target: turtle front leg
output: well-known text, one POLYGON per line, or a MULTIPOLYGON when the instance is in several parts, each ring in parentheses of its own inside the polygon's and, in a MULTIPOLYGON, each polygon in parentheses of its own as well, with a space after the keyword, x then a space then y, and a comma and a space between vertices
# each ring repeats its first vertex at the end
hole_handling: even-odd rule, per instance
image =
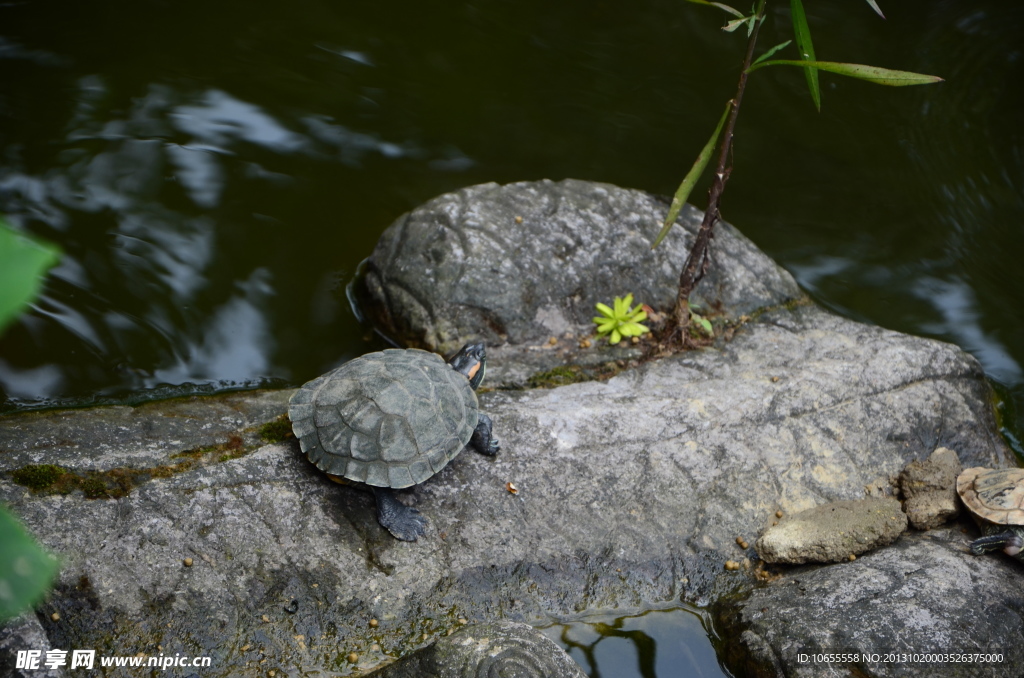
POLYGON ((470 446, 480 453, 489 456, 494 456, 499 452, 500 448, 499 442, 497 438, 492 436, 492 431, 493 425, 492 421, 487 415, 481 414, 475 430, 469 442, 470 446))
POLYGON ((426 520, 417 509, 402 504, 391 489, 371 486, 377 505, 377 515, 379 524, 385 528, 396 538, 403 541, 416 541, 418 536, 425 534, 426 520))
POLYGON ((989 551, 1002 550, 1008 555, 1019 558, 1024 544, 1024 539, 1020 535, 1013 531, 1005 532, 982 537, 974 541, 970 544, 970 549, 973 554, 980 555, 989 551))

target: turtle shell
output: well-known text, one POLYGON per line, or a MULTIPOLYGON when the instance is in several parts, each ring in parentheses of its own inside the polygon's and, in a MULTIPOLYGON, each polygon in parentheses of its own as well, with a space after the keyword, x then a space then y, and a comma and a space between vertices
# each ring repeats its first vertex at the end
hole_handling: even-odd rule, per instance
POLYGON ((957 479, 957 491, 967 508, 976 516, 991 523, 1002 525, 1024 525, 1024 469, 989 469, 980 467, 966 469, 957 479))
POLYGON ((302 450, 316 466, 327 473, 379 487, 403 488, 422 482, 438 472, 467 445, 479 420, 478 401, 468 379, 435 354, 417 349, 390 349, 359 357, 303 385, 289 400, 289 417, 302 450))

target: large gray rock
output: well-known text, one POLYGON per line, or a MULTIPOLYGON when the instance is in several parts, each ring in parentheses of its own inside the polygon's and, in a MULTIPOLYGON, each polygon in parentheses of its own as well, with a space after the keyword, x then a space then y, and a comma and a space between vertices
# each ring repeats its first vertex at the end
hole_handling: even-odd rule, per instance
MULTIPOLYGON (((681 269, 703 214, 688 204, 681 212, 676 226, 656 250, 650 250, 667 212, 668 203, 649 194, 605 184, 568 179, 560 182, 545 181, 471 186, 436 198, 402 216, 384 232, 368 262, 359 290, 364 311, 382 331, 404 345, 451 353, 473 337, 487 342, 494 363, 488 382, 522 384, 530 374, 566 363, 583 364, 622 357, 620 352, 577 351, 579 337, 592 334, 595 304, 632 293, 636 301, 664 311, 673 307, 681 269), (547 342, 553 337, 561 341, 553 346, 547 342)), ((717 225, 711 251, 712 265, 693 295, 692 302, 729 318, 803 297, 793 278, 727 222, 717 225)))
POLYGON ((528 625, 509 622, 495 622, 470 626, 372 674, 371 678, 586 678, 586 674, 558 645, 528 625))
POLYGON ((971 556, 966 550, 969 538, 956 528, 945 528, 924 533, 910 532, 892 546, 872 552, 852 562, 826 567, 796 569, 753 591, 722 600, 714 606, 715 625, 725 647, 720 657, 735 675, 764 677, 811 678, 874 676, 973 678, 1018 676, 1024 663, 1024 568, 1006 556, 971 556), (846 653, 848 657, 829 662, 819 655, 846 653), (975 654, 999 656, 999 661, 981 662, 975 654))
MULTIPOLYGON (((376 523, 371 495, 333 483, 303 458, 294 441, 260 446, 251 441, 258 411, 269 417, 284 411, 287 395, 239 394, 209 401, 212 411, 241 427, 215 441, 234 435, 246 445, 189 452, 187 438, 148 435, 171 422, 160 406, 17 415, 0 419, 0 500, 8 504, 64 563, 58 584, 39 621, 54 647, 96 648, 100 654, 211 655, 203 676, 266 675, 266 671, 348 673, 400 657, 459 627, 457 619, 535 621, 600 608, 641 606, 647 601, 711 602, 721 591, 751 585, 747 574, 722 572, 723 561, 743 557, 734 537, 757 535, 779 509, 791 513, 826 501, 857 498, 876 475, 895 475, 910 460, 924 458, 939 445, 957 449, 966 465, 1003 466, 1011 457, 995 430, 988 386, 976 361, 953 346, 843 320, 809 305, 767 312, 740 328, 731 342, 626 370, 610 380, 535 391, 486 393, 480 398, 505 446, 495 459, 464 453, 428 482, 402 495, 431 521, 428 534, 415 543, 398 543, 376 523), (9 471, 41 460, 75 469, 107 470, 120 479, 132 465, 150 468, 114 498, 87 499, 79 489, 65 495, 32 492, 12 481, 9 471), (62 426, 43 442, 25 433, 62 426)), ((958 572, 934 568, 918 597, 956 589, 958 572)), ((1020 642, 1021 625, 1007 616, 991 642, 1020 642)), ((187 428, 202 432, 197 400, 187 428)), ((965 625, 974 623, 970 607, 961 605, 965 625)))

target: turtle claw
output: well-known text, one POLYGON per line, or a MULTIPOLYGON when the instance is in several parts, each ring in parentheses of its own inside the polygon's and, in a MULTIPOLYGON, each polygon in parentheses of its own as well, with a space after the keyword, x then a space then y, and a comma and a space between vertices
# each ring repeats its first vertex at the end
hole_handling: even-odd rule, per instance
POLYGON ((477 426, 472 435, 469 445, 482 454, 489 456, 495 456, 500 450, 499 440, 492 436, 493 423, 487 415, 481 414, 477 426))
POLYGON ((424 535, 426 530, 427 520, 417 509, 402 504, 391 490, 387 488, 372 487, 376 499, 378 522, 396 538, 403 541, 416 541, 418 537, 424 535))

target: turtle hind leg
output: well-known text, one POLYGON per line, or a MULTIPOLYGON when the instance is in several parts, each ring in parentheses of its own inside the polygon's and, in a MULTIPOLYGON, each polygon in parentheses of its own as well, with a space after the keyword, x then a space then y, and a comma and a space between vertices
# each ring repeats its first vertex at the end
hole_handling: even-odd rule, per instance
POLYGON ((378 522, 396 538, 403 541, 416 541, 418 537, 425 533, 426 525, 426 520, 417 509, 402 504, 391 489, 371 486, 376 501, 378 522))
POLYGON ((497 438, 492 436, 493 422, 487 415, 480 414, 478 423, 468 444, 481 454, 489 456, 494 456, 499 452, 500 448, 499 442, 497 438))
POLYGON ((1002 550, 1009 555, 1019 558, 1024 544, 1024 539, 1017 533, 1013 531, 1008 531, 979 538, 970 544, 970 549, 973 554, 980 555, 989 551, 1002 550))

